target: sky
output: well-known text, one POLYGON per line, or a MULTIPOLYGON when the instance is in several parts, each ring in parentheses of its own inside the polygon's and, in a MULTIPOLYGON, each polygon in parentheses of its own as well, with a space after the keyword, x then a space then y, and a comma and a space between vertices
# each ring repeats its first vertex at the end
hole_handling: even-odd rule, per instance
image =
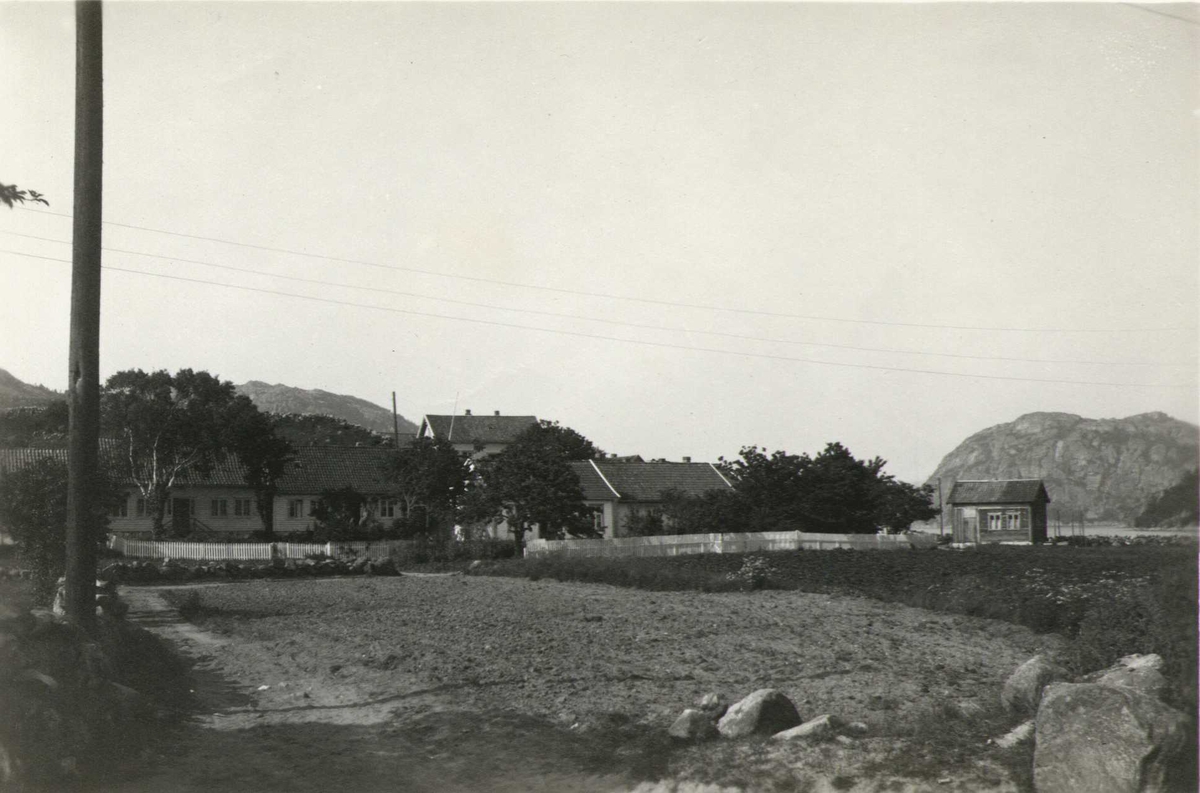
MULTIPOLYGON (((1040 410, 1103 418, 1157 411, 1197 422, 1200 16, 1195 5, 1057 4, 560 3, 105 3, 105 144, 101 378, 127 368, 204 369, 236 383, 252 379, 351 394, 388 407, 393 390, 404 417, 464 410, 536 415, 572 426, 610 453, 716 461, 750 445, 812 454, 836 440, 860 457, 882 456, 899 478, 920 482, 968 434, 1040 410)), ((0 369, 59 390, 66 385, 75 62, 72 4, 0 2, 0 182, 41 191, 51 207, 0 208, 0 369)))

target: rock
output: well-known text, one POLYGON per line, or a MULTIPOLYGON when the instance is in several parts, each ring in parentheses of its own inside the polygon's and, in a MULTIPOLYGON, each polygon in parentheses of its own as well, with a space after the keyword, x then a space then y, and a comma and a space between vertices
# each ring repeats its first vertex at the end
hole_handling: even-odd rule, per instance
POLYGON ((1164 660, 1157 654, 1136 654, 1122 657, 1110 668, 1084 676, 1082 682, 1096 683, 1102 685, 1131 689, 1155 698, 1161 698, 1167 687, 1167 683, 1161 672, 1164 660))
POLYGON ((844 725, 844 721, 835 715, 826 714, 811 720, 793 728, 774 734, 771 740, 793 740, 797 739, 820 740, 834 736, 844 725))
POLYGON ((869 728, 867 724, 860 721, 848 723, 842 730, 842 732, 848 735, 858 737, 864 736, 869 733, 869 728))
POLYGON ((1034 786, 1039 793, 1159 793, 1166 790, 1168 772, 1187 744, 1187 717, 1154 697, 1125 686, 1102 685, 1097 683, 1054 683, 1047 687, 1037 714, 1035 733, 1034 786))
POLYGON ((838 735, 833 739, 838 743, 847 746, 855 744, 855 738, 845 735, 838 735))
POLYGON ((1003 736, 994 740, 995 745, 1001 748, 1006 749, 1010 748, 1026 741, 1032 738, 1034 734, 1035 723, 1032 719, 1019 725, 1003 736))
POLYGON ((717 727, 721 735, 727 738, 738 738, 753 734, 761 734, 770 735, 788 729, 801 723, 801 719, 793 703, 780 691, 773 689, 760 689, 730 707, 718 723, 717 727))
POLYGON ((961 700, 956 702, 952 706, 955 714, 960 718, 966 720, 970 720, 980 716, 983 712, 984 708, 979 702, 972 700, 961 700))
POLYGON ((1010 676, 1004 685, 1001 694, 1001 703, 1008 712, 1020 716, 1031 715, 1037 712, 1044 687, 1050 683, 1070 679, 1067 671, 1043 655, 1036 655, 1019 666, 1010 676))
POLYGON ((698 710, 689 708, 684 710, 671 726, 668 731, 670 736, 677 739, 687 741, 698 741, 711 739, 717 737, 719 733, 712 717, 708 713, 698 710))
POLYGON ((722 717, 728 709, 729 705, 728 699, 719 693, 711 692, 702 697, 698 703, 698 709, 710 715, 714 722, 722 717))

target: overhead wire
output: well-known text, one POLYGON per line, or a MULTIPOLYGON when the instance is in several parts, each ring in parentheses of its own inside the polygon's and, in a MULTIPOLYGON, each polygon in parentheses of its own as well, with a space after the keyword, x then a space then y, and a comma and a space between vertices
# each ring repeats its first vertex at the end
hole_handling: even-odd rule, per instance
MULTIPOLYGON (((198 265, 224 270, 322 286, 327 286, 416 298, 462 306, 582 321, 665 332, 696 334, 746 341, 837 349, 853 351, 951 358, 956 359, 1049 364, 1162 367, 1195 367, 1191 362, 1118 361, 990 356, 889 348, 880 348, 790 339, 783 339, 700 329, 673 327, 527 308, 518 308, 437 296, 377 286, 368 286, 303 277, 182 257, 151 253, 102 245, 104 251, 198 265)), ((64 240, 25 233, 0 230, 2 234, 60 244, 71 244, 64 240)))
MULTIPOLYGON (((626 301, 654 305, 791 319, 880 326, 948 330, 1028 333, 1125 333, 1176 332, 1192 329, 1167 327, 1152 328, 1028 328, 940 324, 860 319, 819 315, 800 314, 685 302, 564 288, 458 274, 309 252, 213 237, 106 220, 105 225, 127 228, 296 256, 444 278, 578 296, 626 301)), ((23 207, 29 213, 71 218, 71 214, 23 207)))
MULTIPOLYGON (((716 348, 691 346, 541 327, 466 317, 460 317, 386 306, 381 306, 260 288, 110 266, 104 265, 105 270, 285 297, 315 302, 415 316, 455 321, 487 326, 527 330, 572 337, 605 340, 658 348, 721 354, 739 357, 804 363, 821 366, 987 380, 1055 384, 1139 388, 1187 389, 1192 386, 1166 383, 1132 383, 1020 377, 989 374, 979 374, 829 361, 716 348)), ((69 264, 70 260, 0 248, 0 252, 32 258, 69 264)))

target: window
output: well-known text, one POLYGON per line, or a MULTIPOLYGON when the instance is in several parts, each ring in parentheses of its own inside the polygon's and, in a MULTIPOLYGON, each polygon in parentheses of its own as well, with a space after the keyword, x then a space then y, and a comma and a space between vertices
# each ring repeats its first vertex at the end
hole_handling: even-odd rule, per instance
POLYGON ((211 515, 214 517, 226 517, 228 514, 228 499, 213 499, 211 503, 211 515))
POLYGON ((383 518, 394 518, 396 514, 397 499, 380 499, 378 503, 378 517, 383 518))
POLYGON ((136 498, 136 517, 145 517, 150 515, 149 504, 148 499, 142 497, 136 498))
POLYGON ((110 509, 109 513, 110 517, 128 517, 128 500, 127 497, 122 499, 119 503, 113 505, 110 509))
POLYGON ((591 507, 593 514, 593 528, 599 531, 603 531, 606 527, 604 506, 594 506, 591 507))
POLYGON ((236 498, 234 501, 234 515, 238 517, 249 517, 252 515, 251 508, 251 499, 241 498, 236 498))
POLYGON ((288 518, 299 518, 304 516, 304 499, 290 499, 288 502, 288 518))
POLYGON ((317 510, 319 499, 310 499, 309 504, 308 515, 311 516, 315 514, 317 510))

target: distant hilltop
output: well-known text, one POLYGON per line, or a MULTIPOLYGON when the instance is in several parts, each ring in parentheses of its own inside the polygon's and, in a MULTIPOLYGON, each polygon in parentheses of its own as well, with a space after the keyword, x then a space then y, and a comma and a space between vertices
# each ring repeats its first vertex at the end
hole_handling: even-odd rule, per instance
POLYGON ((1043 478, 1052 501, 1050 508, 1051 520, 1060 509, 1065 520, 1071 511, 1082 512, 1089 520, 1132 522, 1155 494, 1177 483, 1185 472, 1197 466, 1200 428, 1157 411, 1118 419, 1088 419, 1070 413, 1028 413, 1009 423, 993 426, 972 435, 945 456, 927 483, 936 486, 940 478, 945 495, 957 479, 1043 478))
POLYGON ((51 390, 40 385, 32 385, 23 382, 4 369, 0 369, 0 409, 23 407, 40 406, 57 401, 65 400, 65 394, 51 390))
MULTIPOLYGON (((247 396, 264 412, 279 414, 298 414, 331 416, 374 431, 391 435, 393 431, 393 418, 391 410, 354 396, 336 394, 319 389, 305 389, 279 384, 270 384, 254 380, 235 386, 237 392, 247 396)), ((412 422, 400 415, 398 421, 400 433, 415 434, 418 427, 412 422)))

